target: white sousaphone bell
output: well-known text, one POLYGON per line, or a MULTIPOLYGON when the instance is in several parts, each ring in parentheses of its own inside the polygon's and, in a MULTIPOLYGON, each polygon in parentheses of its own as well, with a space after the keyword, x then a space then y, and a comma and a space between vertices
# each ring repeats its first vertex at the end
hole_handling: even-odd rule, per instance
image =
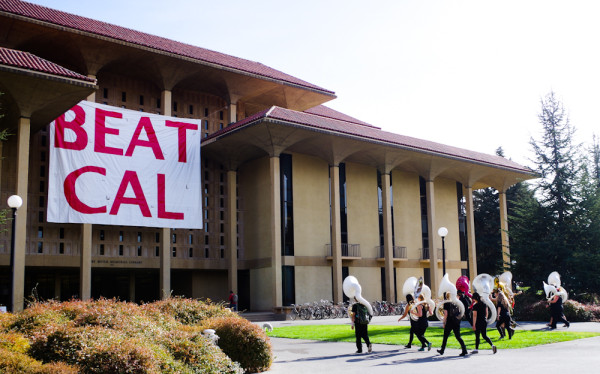
POLYGON ((443 303, 444 304, 449 302, 455 304, 459 311, 458 319, 462 319, 465 311, 464 306, 457 296, 457 289, 455 285, 449 280, 449 275, 446 273, 442 279, 439 287, 438 294, 439 297, 443 297, 444 293, 450 296, 447 300, 443 300, 436 305, 436 317, 441 321, 443 321, 444 317, 443 303))
POLYGON ((352 276, 349 276, 344 279, 343 284, 343 290, 345 295, 352 300, 355 298, 361 304, 365 306, 368 310, 370 315, 373 315, 373 310, 371 304, 365 299, 361 296, 362 289, 356 277, 352 276))
POLYGON ((548 277, 548 283, 544 282, 543 281, 544 289, 548 302, 557 294, 561 297, 563 304, 568 298, 568 294, 566 290, 561 286, 561 281, 559 272, 553 271, 548 277))
POLYGON ((435 304, 431 297, 431 290, 428 286, 424 284, 422 276, 418 279, 415 277, 408 277, 403 286, 403 293, 405 296, 410 295, 414 296, 414 304, 406 306, 411 309, 409 314, 411 319, 415 321, 419 318, 416 314, 416 306, 425 303, 429 304, 429 313, 431 314, 435 308, 435 304), (420 295, 423 295, 424 301, 416 302, 420 295))
POLYGON ((476 276, 472 283, 472 287, 474 291, 478 293, 481 297, 481 301, 489 308, 490 312, 487 319, 488 326, 496 320, 497 314, 496 308, 493 303, 490 299, 490 295, 493 289, 494 285, 494 277, 486 273, 483 273, 476 276))

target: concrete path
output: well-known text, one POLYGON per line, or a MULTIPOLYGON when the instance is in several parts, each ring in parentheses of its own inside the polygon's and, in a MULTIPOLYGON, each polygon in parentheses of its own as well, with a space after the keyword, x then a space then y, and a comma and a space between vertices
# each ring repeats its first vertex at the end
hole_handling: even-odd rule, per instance
MULTIPOLYGON (((445 374, 473 372, 506 373, 536 372, 540 374, 587 372, 600 372, 600 337, 595 337, 567 342, 543 345, 520 349, 501 349, 495 356, 490 349, 481 349, 478 354, 470 354, 464 357, 458 356, 460 349, 447 349, 443 357, 438 354, 435 347, 429 352, 419 352, 415 349, 406 349, 402 346, 374 344, 372 353, 355 354, 355 343, 338 343, 276 338, 271 338, 275 357, 270 373, 275 374, 282 373, 363 373, 398 373, 405 370, 434 371, 445 374)), ((348 320, 336 319, 320 321, 285 321, 269 322, 272 326, 330 324, 349 324, 348 320)), ((556 331, 585 331, 600 332, 600 323, 572 323, 569 329, 559 327, 556 331)), ((408 321, 397 322, 397 315, 388 317, 374 317, 372 324, 408 326, 408 321)), ((518 338, 518 330, 548 330, 544 323, 520 322, 516 332, 518 338)), ((430 326, 442 325, 438 322, 432 322, 430 326)), ((468 347, 470 353, 474 347, 468 347)))

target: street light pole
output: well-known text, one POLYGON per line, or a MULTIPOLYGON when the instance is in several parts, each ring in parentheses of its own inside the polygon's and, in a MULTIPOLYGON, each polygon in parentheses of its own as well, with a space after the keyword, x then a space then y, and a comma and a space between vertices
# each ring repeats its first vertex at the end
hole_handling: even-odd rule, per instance
POLYGON ((15 237, 16 223, 17 211, 22 205, 22 198, 17 195, 11 195, 7 201, 8 205, 12 210, 12 224, 11 243, 10 266, 10 277, 9 294, 8 311, 12 313, 14 310, 14 296, 15 274, 15 237))
POLYGON ((448 232, 447 228, 444 227, 440 227, 438 231, 438 235, 442 238, 442 254, 443 260, 442 258, 443 264, 443 275, 447 274, 446 273, 446 266, 445 261, 446 257, 445 250, 445 236, 447 236, 448 232))

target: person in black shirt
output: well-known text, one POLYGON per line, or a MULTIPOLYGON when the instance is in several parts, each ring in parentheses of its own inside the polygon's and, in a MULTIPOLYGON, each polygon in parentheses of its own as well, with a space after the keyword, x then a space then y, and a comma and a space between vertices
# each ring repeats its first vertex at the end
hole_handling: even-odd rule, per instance
POLYGON ((369 354, 372 352, 372 346, 368 334, 368 315, 366 320, 361 321, 360 313, 361 315, 368 314, 368 311, 366 307, 358 302, 356 298, 354 298, 355 303, 352 305, 351 312, 351 317, 353 324, 352 328, 355 330, 356 343, 357 349, 356 353, 362 353, 362 343, 361 339, 363 339, 367 346, 369 354))
POLYGON ((560 295, 555 294, 549 302, 551 315, 550 329, 556 329, 556 325, 558 321, 562 321, 565 327, 570 327, 570 322, 566 320, 565 315, 564 317, 563 301, 560 295))
MULTIPOLYGON (((460 356, 465 356, 467 352, 465 344, 460 334, 460 321, 458 317, 459 313, 458 307, 451 302, 444 302, 444 332, 442 345, 440 350, 436 351, 441 355, 444 355, 445 349, 450 332, 453 332, 456 339, 461 346, 462 350, 460 356)), ((450 296, 446 293, 444 293, 444 299, 448 300, 450 296)))
POLYGON ((465 313, 464 314, 464 319, 470 323, 471 325, 472 321, 472 300, 467 293, 464 292, 460 290, 457 291, 458 298, 464 306, 465 313))
POLYGON ((497 305, 497 319, 496 326, 500 334, 500 339, 502 339, 506 336, 505 329, 508 333, 509 339, 512 339, 513 333, 514 335, 514 330, 511 325, 511 319, 508 300, 504 293, 500 291, 496 299, 497 305))
POLYGON ((408 315, 409 316, 410 326, 409 337, 409 341, 407 345, 405 345, 405 348, 411 348, 412 343, 414 336, 416 325, 416 321, 415 321, 411 318, 409 314, 414 306, 414 299, 412 295, 411 294, 407 294, 406 296, 407 304, 403 314, 402 315, 398 320, 398 322, 399 322, 408 315))
POLYGON ((425 337, 425 333, 428 327, 428 320, 427 316, 428 312, 428 304, 423 302, 425 299, 423 295, 420 295, 418 299, 421 303, 416 306, 416 315, 418 319, 415 324, 415 334, 421 343, 421 347, 418 351, 424 351, 427 346, 428 351, 431 350, 432 343, 428 341, 425 337))
POLYGON ((480 334, 486 342, 489 343, 492 348, 494 355, 498 350, 487 335, 487 325, 488 309, 487 305, 481 302, 481 297, 476 291, 473 295, 473 300, 474 302, 472 314, 473 314, 472 327, 476 337, 475 342, 475 350, 471 353, 478 353, 478 351, 480 340, 480 334))

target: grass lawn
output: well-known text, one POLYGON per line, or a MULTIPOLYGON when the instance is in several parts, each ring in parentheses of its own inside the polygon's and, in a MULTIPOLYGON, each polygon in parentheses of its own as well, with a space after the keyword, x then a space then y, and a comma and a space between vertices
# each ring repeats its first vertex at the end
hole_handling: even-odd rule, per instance
MULTIPOLYGON (((585 338, 600 336, 600 333, 538 330, 517 330, 512 339, 497 340, 499 335, 495 328, 489 328, 488 335, 499 350, 507 348, 513 349, 585 338)), ((355 342, 354 332, 349 325, 312 325, 310 326, 292 326, 275 328, 267 335, 275 337, 340 342, 355 342)), ((406 345, 409 337, 409 326, 369 325, 369 336, 372 343, 396 345, 406 345)), ((436 327, 429 327, 425 335, 434 347, 441 347, 443 335, 443 329, 436 327)), ((475 341, 475 334, 471 329, 462 328, 461 335, 468 349, 474 349, 475 341)), ((447 344, 447 348, 460 348, 452 333, 447 344)), ((481 339, 480 349, 490 349, 489 345, 481 339)), ((419 348, 420 343, 415 336, 413 343, 413 348, 419 348)))

